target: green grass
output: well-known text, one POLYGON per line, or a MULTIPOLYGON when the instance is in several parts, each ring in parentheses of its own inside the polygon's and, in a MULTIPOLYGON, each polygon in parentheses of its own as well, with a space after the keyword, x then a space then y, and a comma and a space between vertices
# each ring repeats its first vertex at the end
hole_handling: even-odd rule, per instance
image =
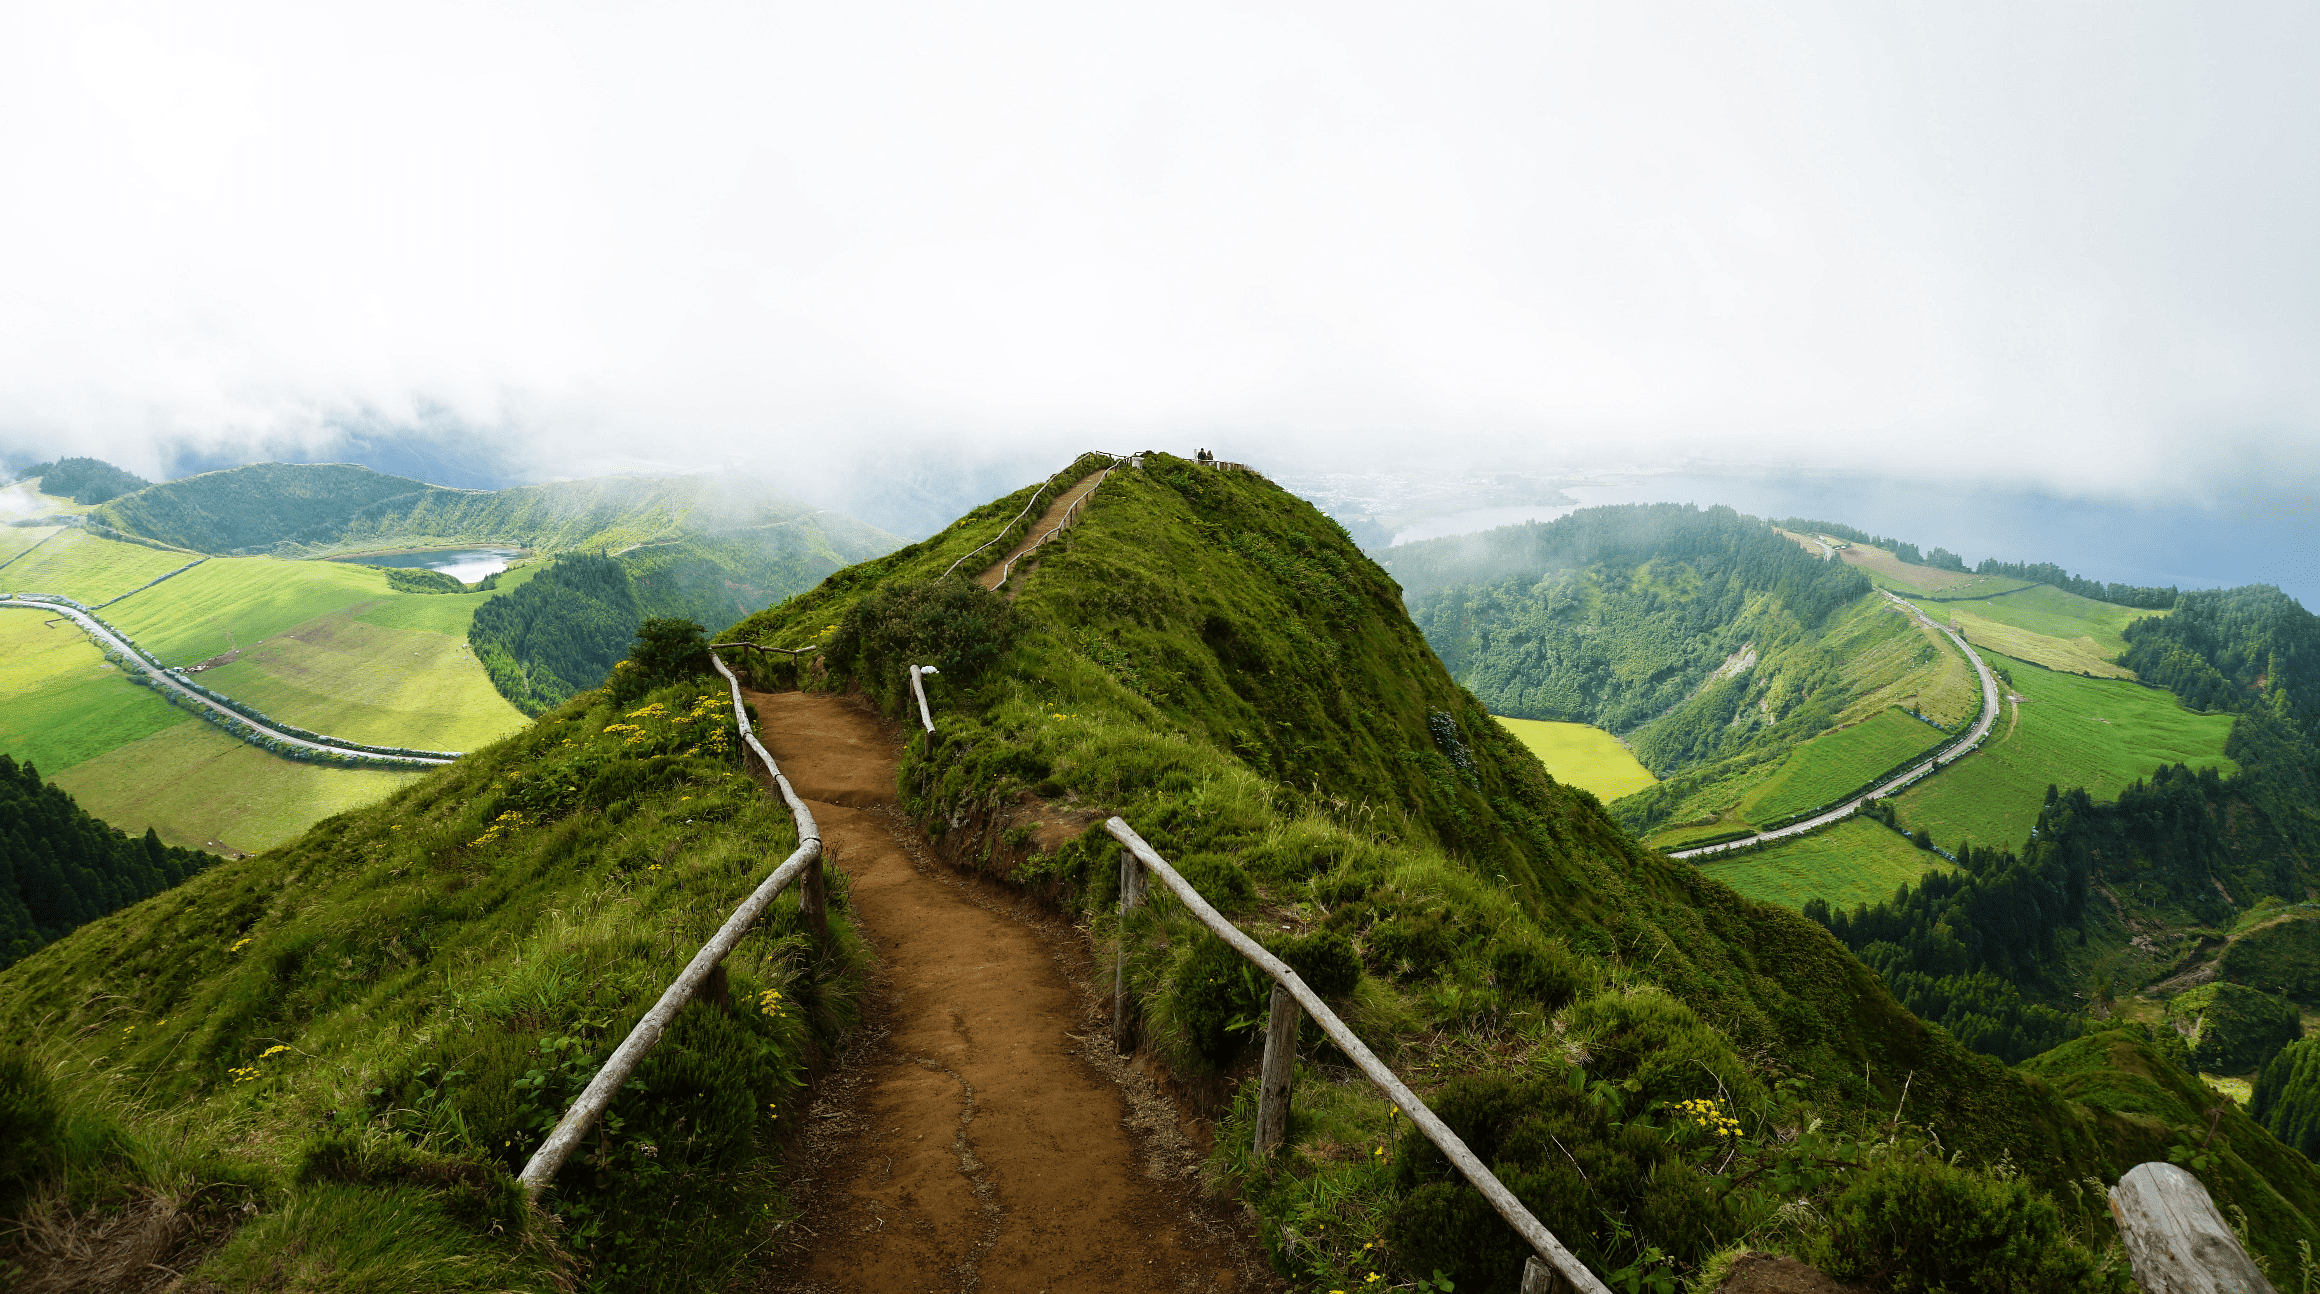
MULTIPOLYGON (((316 823, 339 813, 377 803, 425 774, 384 770, 346 769, 286 760, 248 745, 208 723, 168 709, 185 720, 71 766, 51 778, 88 811, 113 826, 136 834, 153 827, 166 844, 257 853, 292 841, 316 823)), ((167 705, 139 689, 120 686, 159 705, 167 705)))
POLYGON ((1750 852, 1729 861, 1700 860, 1701 870, 1750 898, 1797 910, 1816 896, 1841 909, 1891 900, 1900 884, 1915 884, 1927 870, 1947 869, 1948 863, 1937 855, 1915 848, 1908 840, 1883 824, 1855 817, 1808 836, 1750 852))
POLYGON ((475 750, 519 729, 528 721, 495 690, 465 640, 436 633, 384 628, 341 614, 310 622, 242 653, 234 662, 202 672, 202 683, 277 718, 347 740, 451 751, 475 750))
POLYGON ((251 1206, 202 1215, 214 1246, 194 1249, 189 1284, 233 1288, 571 1291, 577 1274, 593 1289, 725 1289, 737 1265, 786 1215, 777 1147, 799 1111, 806 1058, 832 1047, 850 1016, 860 946, 844 923, 845 878, 833 872, 835 946, 818 969, 786 896, 727 961, 732 1007, 696 1005, 682 1014, 589 1147, 589 1167, 565 1173, 544 1203, 563 1219, 544 1228, 528 1219, 510 1178, 587 1075, 744 895, 796 842, 787 812, 738 767, 723 688, 689 684, 657 694, 670 717, 630 718, 584 702, 457 767, 407 778, 389 802, 329 820, 288 848, 215 865, 175 889, 88 925, 0 973, 0 1061, 25 1046, 78 1120, 119 1124, 118 1154, 93 1136, 50 1187, 77 1206, 233 1182, 251 1206), (753 1009, 763 989, 783 992, 779 1016, 753 1009), (536 1097, 517 1083, 543 1066, 549 1085, 536 1097))
MULTIPOLYGON (((11 561, 43 540, 60 532, 61 527, 26 527, 0 526, 0 563, 11 561)), ((0 572, 0 589, 13 591, 14 587, 7 572, 0 572)))
POLYGON ((460 595, 394 594, 378 569, 323 562, 292 561, 268 557, 216 558, 106 609, 106 619, 136 639, 139 645, 170 666, 196 663, 238 648, 247 649, 270 637, 348 609, 391 598, 455 597, 460 595))
MULTIPOLYGON (((190 556, 97 537, 77 530, 59 536, 0 571, 0 587, 10 591, 61 595, 95 607, 194 560, 190 556)), ((117 624, 111 608, 105 618, 117 624)))
POLYGON ((1557 780, 1585 789, 1607 803, 1658 781, 1614 736, 1590 725, 1532 720, 1493 716, 1528 748, 1557 780))
MULTIPOLYGON (((1910 599, 1938 621, 1956 620, 1972 644, 2062 671, 2130 679, 2132 674, 2114 663, 2125 648, 2123 629, 2136 619, 2165 613, 2129 608, 2093 600, 2044 584, 1994 596, 1937 602, 1919 598, 1910 599)), ((1945 599, 1958 596, 1944 590, 1945 599)))
POLYGON ((1982 749, 1906 791, 1895 801, 1904 824, 1930 830, 1944 847, 1954 848, 1959 840, 2017 850, 2025 843, 2050 783, 2064 789, 2082 787, 2099 800, 2114 799, 2123 788, 2162 765, 2180 763, 2230 774, 2237 766, 2222 754, 2233 720, 2227 715, 2197 715, 2183 709, 2170 693, 2121 680, 2087 679, 2000 657, 1991 663, 2007 670, 2022 703, 2005 702, 1999 720, 1982 749))
POLYGON ((0 610, 0 719, 0 751, 35 764, 46 775, 54 775, 163 730, 200 722, 145 688, 130 684, 73 622, 30 610, 0 610))
POLYGON ((1888 708, 1850 727, 1828 732, 1796 748, 1773 775, 1758 786, 1740 806, 1741 815, 1753 822, 1769 821, 1796 812, 1825 806, 1864 786, 1868 780, 1953 737, 1904 712, 1888 708))
POLYGON ((546 561, 532 561, 502 573, 493 590, 463 594, 397 595, 357 613, 359 620, 385 628, 432 632, 464 640, 476 608, 492 597, 513 591, 547 568, 546 561))

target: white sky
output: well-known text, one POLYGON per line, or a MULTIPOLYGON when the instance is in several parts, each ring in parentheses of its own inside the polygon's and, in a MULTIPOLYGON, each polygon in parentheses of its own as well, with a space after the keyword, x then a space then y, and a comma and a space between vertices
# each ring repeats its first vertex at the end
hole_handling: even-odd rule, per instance
POLYGON ((324 445, 349 420, 502 436, 533 473, 888 455, 937 441, 966 458, 1154 445, 1317 464, 1395 453, 1563 464, 1799 463, 2138 496, 2320 491, 2320 10, 2306 4, 1940 3, 1381 5, 427 4, 0 4, 0 451, 93 453, 152 474, 173 447, 324 445))

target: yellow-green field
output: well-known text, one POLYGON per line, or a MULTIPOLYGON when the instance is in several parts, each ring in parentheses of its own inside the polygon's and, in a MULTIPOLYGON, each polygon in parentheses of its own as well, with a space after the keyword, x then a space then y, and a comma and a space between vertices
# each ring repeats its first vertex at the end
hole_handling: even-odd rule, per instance
POLYGON ((1653 784, 1656 780, 1613 735, 1590 725, 1499 717, 1498 721, 1521 740, 1559 781, 1590 791, 1606 803, 1653 784))
POLYGON ((425 773, 346 769, 290 761, 251 747, 207 723, 190 720, 129 743, 49 777, 90 813, 133 835, 152 827, 166 843, 188 847, 258 852, 293 839, 315 823, 340 812, 374 803, 425 773))
POLYGON ((177 725, 197 721, 146 688, 130 684, 72 621, 34 610, 0 609, 0 751, 33 763, 46 775, 74 766, 124 744, 177 725))
POLYGON ((2091 600, 2045 584, 2008 593, 1966 601, 1935 602, 1911 598, 1938 622, 1954 620, 1972 644, 2062 671, 2111 678, 2132 678, 2133 674, 2113 662, 2125 650, 2124 628, 2135 619, 2162 614, 2091 600))
POLYGON ((0 573, 0 585, 11 591, 42 593, 69 597, 91 607, 106 602, 192 561, 193 557, 100 538, 74 529, 25 554, 0 573))
POLYGON ((1979 596, 2028 587, 2027 581, 2009 577, 1958 572, 1904 562, 1888 550, 1855 543, 1838 551, 1841 560, 1864 571, 1878 587, 1891 588, 1900 593, 1938 594, 1945 597, 1979 596))
POLYGON ((2237 767, 2222 754, 2233 721, 2229 715, 2198 715, 2183 709, 2171 693, 2120 680, 2091 679, 2045 670, 2023 661, 1994 658, 1992 664, 2005 668, 2022 703, 2005 702, 1997 725, 1981 749, 1896 797, 1901 819, 1908 827, 1929 829, 1943 846, 1953 848, 1960 839, 2016 850, 2024 845, 2050 782, 2064 789, 2083 787, 2099 800, 2114 799, 2125 786, 2162 766, 2181 762, 2193 768, 2213 767, 2228 775, 2237 767))
POLYGON ((1889 900, 1901 884, 1915 884, 1925 871, 1949 866, 1940 856, 1917 849, 1901 836, 1880 823, 1855 817, 1818 833, 1740 856, 1730 861, 1700 860, 1702 871, 1749 897, 1795 909, 1816 896, 1842 909, 1889 900))
POLYGON ((234 662, 205 671, 198 677, 208 687, 311 730, 356 741, 436 750, 469 751, 518 730, 528 721, 493 688, 464 637, 376 626, 343 612, 299 625, 242 653, 234 662))
MULTIPOLYGON (((28 527, 0 526, 0 566, 10 562, 42 541, 60 532, 61 527, 28 527)), ((0 570, 0 588, 14 589, 6 572, 0 570)))
POLYGON ((1739 806, 1740 816, 1752 822, 1763 822, 1832 804, 1898 764, 1955 737, 1901 711, 1887 709, 1849 727, 1827 732, 1795 748, 1772 776, 1759 784, 1739 806))

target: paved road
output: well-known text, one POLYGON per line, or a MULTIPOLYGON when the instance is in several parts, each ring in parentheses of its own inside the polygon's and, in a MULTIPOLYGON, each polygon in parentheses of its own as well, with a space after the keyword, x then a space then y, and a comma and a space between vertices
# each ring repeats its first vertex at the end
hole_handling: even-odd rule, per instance
POLYGON ((1958 633, 1928 618, 1921 610, 1889 592, 1880 592, 1918 619, 1923 624, 1948 636, 1974 667, 1980 683, 1983 701, 1982 712, 1962 743, 1951 748, 1949 752, 1912 767, 1880 785, 1817 816, 1779 829, 1720 844, 1670 852, 1671 857, 1688 859, 1802 834, 1852 815, 1865 801, 1891 795, 1943 766, 1976 750, 1999 715, 1999 694, 1993 673, 1958 633))
POLYGON ((149 664, 131 644, 86 613, 60 604, 0 597, 0 608, 32 609, 71 619, 98 641, 109 646, 130 665, 154 681, 156 686, 167 688, 220 715, 227 717, 289 745, 334 755, 384 763, 448 765, 452 759, 378 754, 292 736, 222 705, 188 687, 169 672, 149 664))

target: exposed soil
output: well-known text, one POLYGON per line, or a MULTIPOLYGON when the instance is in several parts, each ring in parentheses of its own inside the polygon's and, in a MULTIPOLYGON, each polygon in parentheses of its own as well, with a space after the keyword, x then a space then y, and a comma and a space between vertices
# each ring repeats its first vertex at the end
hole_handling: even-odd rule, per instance
POLYGON ((1105 474, 1100 470, 1092 473, 1055 498, 1032 526, 1025 539, 980 574, 976 580, 986 588, 996 589, 1007 563, 1037 547, 1058 527, 1071 507, 1094 489, 1105 474))
POLYGON ((1085 940, 1008 893, 938 863, 895 801, 896 735, 860 702, 816 693, 751 693, 766 744, 821 825, 829 861, 843 874, 853 917, 879 956, 868 1005, 869 1027, 826 1082, 801 1134, 796 1190, 809 1212, 774 1237, 775 1262, 756 1288, 814 1294, 939 1291, 1242 1291, 1277 1288, 1250 1237, 1198 1196, 1198 1154, 1169 1102, 1142 1073, 1118 1060, 1085 982, 1085 940))
POLYGON ((1716 1294, 1868 1294, 1859 1287, 1844 1284, 1795 1259, 1750 1251, 1734 1261, 1716 1294))

